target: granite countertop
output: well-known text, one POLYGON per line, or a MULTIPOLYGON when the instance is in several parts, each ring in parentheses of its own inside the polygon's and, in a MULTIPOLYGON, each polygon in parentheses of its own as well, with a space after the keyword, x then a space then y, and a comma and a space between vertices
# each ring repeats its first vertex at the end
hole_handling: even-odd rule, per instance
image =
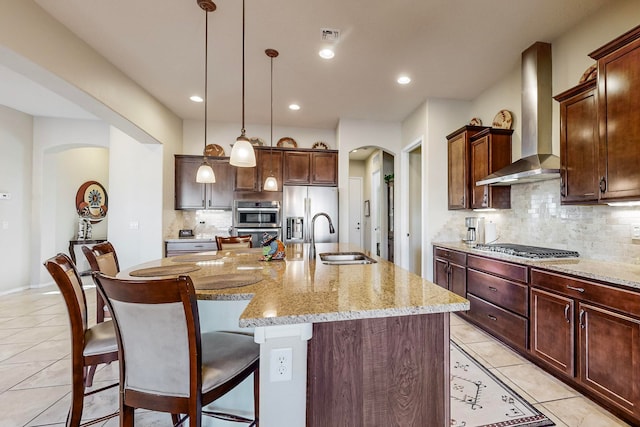
MULTIPOLYGON (((281 261, 260 261, 263 248, 228 250, 208 253, 217 255, 215 259, 198 262, 200 269, 187 274, 195 281, 200 278, 222 274, 256 274, 263 280, 252 285, 219 290, 197 290, 199 300, 251 300, 240 318, 240 327, 269 326, 287 324, 311 323, 449 312, 469 310, 469 301, 366 251, 367 255, 375 259, 378 263, 358 265, 327 265, 318 260, 308 260, 309 244, 292 244, 287 246, 286 259, 281 261)), ((349 244, 322 243, 316 245, 317 254, 328 252, 361 250, 349 244)), ((129 277, 128 273, 134 269, 177 264, 170 257, 130 268, 120 273, 117 277, 129 277)))
POLYGON ((611 284, 626 286, 632 288, 640 289, 640 265, 595 260, 578 257, 566 258, 531 259, 472 248, 461 242, 439 242, 432 244, 435 246, 446 248, 477 255, 513 262, 520 264, 543 268, 548 270, 571 275, 583 278, 607 282, 611 284))

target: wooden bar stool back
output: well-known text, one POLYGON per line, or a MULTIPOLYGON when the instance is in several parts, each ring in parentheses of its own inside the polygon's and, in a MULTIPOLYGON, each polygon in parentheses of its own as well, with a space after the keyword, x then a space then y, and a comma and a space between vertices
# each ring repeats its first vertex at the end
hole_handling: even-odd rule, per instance
POLYGON ((99 323, 88 328, 86 299, 80 276, 74 264, 66 254, 61 253, 43 262, 46 268, 56 283, 64 299, 70 320, 72 377, 71 403, 66 422, 66 427, 74 427, 94 424, 116 416, 118 412, 81 424, 84 397, 100 392, 119 385, 115 383, 86 393, 86 388, 91 387, 95 368, 98 364, 109 363, 118 359, 117 345, 114 325, 111 321, 99 323))
MULTIPOLYGON (((111 243, 107 241, 93 246, 82 246, 82 250, 89 264, 92 271, 98 271, 110 276, 116 276, 120 270, 117 255, 115 249, 111 243)), ((96 321, 99 323, 104 321, 105 317, 110 317, 103 298, 101 294, 97 291, 96 296, 96 321)))
POLYGON ((251 235, 243 235, 241 236, 231 236, 227 237, 219 236, 215 236, 218 250, 230 249, 243 248, 252 248, 252 239, 251 235))
POLYGON ((134 426, 134 409, 140 408, 172 414, 174 424, 180 424, 189 418, 189 426, 201 426, 202 413, 230 421, 246 422, 253 426, 258 426, 259 348, 250 335, 230 332, 213 332, 201 333, 197 301, 193 284, 190 278, 185 276, 159 279, 137 280, 123 280, 93 272, 95 282, 105 296, 115 324, 120 354, 120 426, 134 426), (254 420, 235 415, 203 410, 204 407, 233 389, 252 373, 254 374, 254 420))

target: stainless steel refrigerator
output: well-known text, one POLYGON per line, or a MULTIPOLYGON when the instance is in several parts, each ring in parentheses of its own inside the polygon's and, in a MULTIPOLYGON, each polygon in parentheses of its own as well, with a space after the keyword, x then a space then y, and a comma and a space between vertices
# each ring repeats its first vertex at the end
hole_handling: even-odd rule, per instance
POLYGON ((321 216, 316 219, 315 230, 315 243, 321 243, 338 242, 338 189, 334 187, 290 186, 283 186, 283 235, 285 243, 307 243, 311 241, 311 220, 318 213, 323 212, 330 216, 336 233, 330 235, 328 222, 326 218, 321 216))

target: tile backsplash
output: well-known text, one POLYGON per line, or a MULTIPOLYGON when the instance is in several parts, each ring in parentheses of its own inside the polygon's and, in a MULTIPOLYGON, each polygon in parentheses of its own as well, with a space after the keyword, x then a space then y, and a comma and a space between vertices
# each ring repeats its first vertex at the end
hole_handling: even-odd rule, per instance
POLYGON ((640 264, 640 240, 631 240, 632 224, 640 224, 640 207, 613 207, 606 205, 589 206, 561 205, 559 188, 560 184, 559 179, 516 185, 511 187, 511 209, 492 212, 450 211, 450 216, 443 228, 435 234, 433 241, 459 241, 465 234, 464 218, 468 216, 484 217, 486 222, 492 221, 496 224, 498 242, 506 242, 575 250, 584 258, 640 264))
POLYGON ((211 238, 217 235, 228 236, 230 227, 232 226, 232 210, 206 210, 188 211, 184 211, 179 211, 175 219, 170 225, 166 238, 177 238, 179 229, 192 229, 196 237, 201 238, 211 238))

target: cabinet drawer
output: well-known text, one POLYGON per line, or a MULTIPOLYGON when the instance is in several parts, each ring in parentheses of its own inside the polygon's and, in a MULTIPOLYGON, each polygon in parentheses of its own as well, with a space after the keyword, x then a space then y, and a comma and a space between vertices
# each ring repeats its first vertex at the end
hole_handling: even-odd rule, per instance
POLYGON ((482 299, 467 293, 467 298, 470 302, 470 309, 467 313, 469 317, 488 330, 514 345, 523 349, 527 349, 528 329, 528 320, 523 317, 507 311, 482 299))
POLYGON ((634 316, 640 316, 640 292, 637 292, 575 278, 556 273, 532 269, 531 274, 531 285, 557 292, 563 295, 603 305, 627 314, 634 316))
POLYGON ((527 317, 528 313, 528 286, 522 284, 516 283, 485 273, 471 269, 467 269, 467 291, 486 300, 523 316, 527 317))
POLYGON ((467 258, 467 265, 472 268, 490 273, 509 279, 526 283, 528 280, 528 268, 525 266, 502 261, 470 255, 467 258))
POLYGON ((452 250, 445 249, 441 248, 435 248, 435 257, 445 259, 459 265, 466 265, 466 261, 467 255, 464 253, 452 250))
POLYGON ((171 251, 190 252, 196 252, 217 250, 217 244, 213 241, 205 241, 201 242, 167 242, 166 245, 167 252, 171 251))

